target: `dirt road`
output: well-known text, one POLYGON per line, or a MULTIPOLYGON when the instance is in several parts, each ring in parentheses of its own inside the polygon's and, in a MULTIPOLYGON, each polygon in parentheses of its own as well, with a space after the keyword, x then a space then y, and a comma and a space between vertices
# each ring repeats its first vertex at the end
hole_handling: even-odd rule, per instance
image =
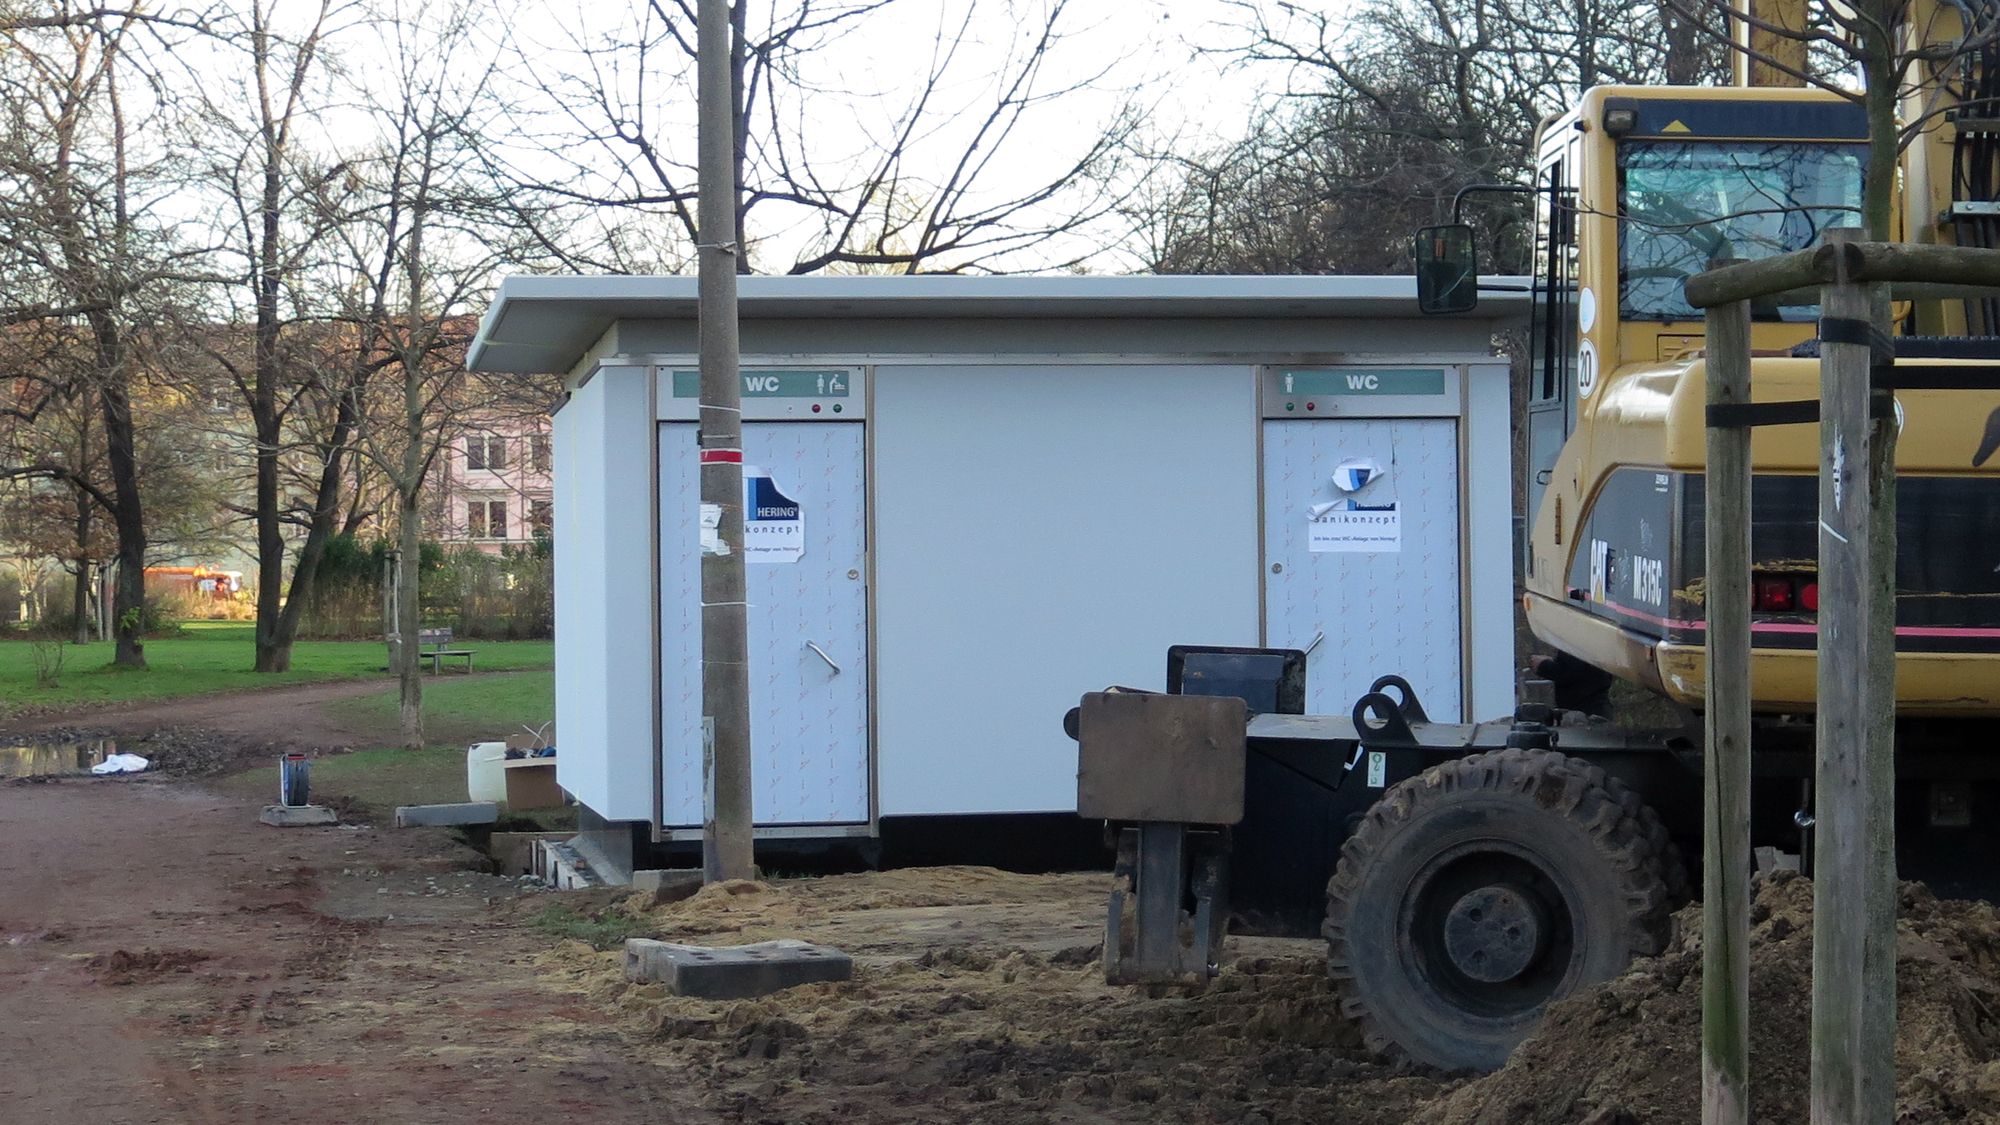
POLYGON ((63 1125, 300 1120, 426 1123, 579 1119, 608 1124, 691 1120, 656 1105, 657 1068, 631 1060, 605 1014, 537 981, 531 962, 550 942, 524 922, 543 899, 505 880, 463 870, 473 855, 441 835, 350 828, 284 832, 256 824, 255 808, 176 783, 72 780, 0 789, 0 1018, 0 1104, 9 1123, 63 1125))
POLYGON ((380 740, 380 733, 330 715, 323 704, 381 692, 394 685, 390 680, 370 679, 261 688, 162 700, 142 700, 0 721, 0 731, 24 739, 41 733, 82 728, 113 736, 144 736, 169 727, 199 729, 278 749, 320 749, 360 745, 380 740))

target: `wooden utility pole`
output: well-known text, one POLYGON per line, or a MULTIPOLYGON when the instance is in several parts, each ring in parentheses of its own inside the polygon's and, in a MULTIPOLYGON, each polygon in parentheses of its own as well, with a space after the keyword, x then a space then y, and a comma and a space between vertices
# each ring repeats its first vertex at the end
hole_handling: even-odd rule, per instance
POLYGON ((738 233, 736 229, 735 123, 740 113, 731 77, 732 28, 727 0, 701 0, 698 13, 699 151, 698 311, 700 386, 700 497, 703 518, 719 521, 714 539, 705 542, 701 559, 704 779, 703 867, 705 880, 746 879, 753 875, 750 727, 748 698, 746 577, 744 564, 741 396, 737 296, 738 233))
MULTIPOLYGON (((1706 678, 1704 783, 1703 1006, 1702 1125, 1748 1125, 1749 947, 1748 885, 1752 866, 1750 827, 1751 495, 1750 426, 1713 415, 1708 419, 1705 484, 1705 561, 1706 678)), ((1712 411, 1751 402, 1749 301, 1737 300, 1706 310, 1707 403, 1712 411)))
POLYGON ((1811 1121, 1816 1125, 1890 1121, 1893 1117, 1895 997, 1894 962, 1893 758, 1895 693, 1894 420, 1886 391, 1878 404, 1871 380, 1872 344, 1885 328, 1873 314, 1887 296, 1852 275, 1861 256, 1836 253, 1834 275, 1821 291, 1821 428, 1817 724, 1811 1121))

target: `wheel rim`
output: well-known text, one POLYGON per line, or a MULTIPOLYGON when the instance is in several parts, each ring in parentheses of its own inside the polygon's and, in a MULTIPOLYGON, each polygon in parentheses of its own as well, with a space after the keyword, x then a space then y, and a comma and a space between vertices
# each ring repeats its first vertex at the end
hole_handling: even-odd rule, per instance
POLYGON ((1402 958, 1413 980, 1425 986, 1438 1000, 1472 1017, 1506 1023, 1534 1015, 1551 999, 1561 994, 1574 974, 1577 949, 1571 895, 1549 866, 1528 850, 1502 841, 1482 841, 1454 847, 1432 858, 1407 888, 1401 912, 1402 958))

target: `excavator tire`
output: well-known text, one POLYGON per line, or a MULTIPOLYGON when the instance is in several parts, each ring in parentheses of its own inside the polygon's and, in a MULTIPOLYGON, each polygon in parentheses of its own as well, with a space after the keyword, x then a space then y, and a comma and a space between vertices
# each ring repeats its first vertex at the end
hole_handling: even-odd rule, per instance
POLYGON ((1396 1061, 1450 1071, 1497 1069, 1538 1023, 1548 1004, 1624 970, 1634 956, 1656 954, 1664 945, 1669 915, 1688 885, 1683 867, 1658 817, 1630 790, 1587 761, 1546 750, 1505 749, 1443 763, 1391 788, 1371 807, 1345 845, 1328 890, 1328 967, 1345 1013, 1358 1022, 1369 1049, 1396 1061))

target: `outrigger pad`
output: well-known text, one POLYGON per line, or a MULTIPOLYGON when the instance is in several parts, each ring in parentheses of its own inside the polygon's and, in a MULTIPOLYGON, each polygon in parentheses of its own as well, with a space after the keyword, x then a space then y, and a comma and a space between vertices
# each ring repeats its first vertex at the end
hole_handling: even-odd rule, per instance
POLYGON ((1085 694, 1079 710, 1078 814, 1085 818, 1204 825, 1232 825, 1242 820, 1248 709, 1241 698, 1117 692, 1085 694))

